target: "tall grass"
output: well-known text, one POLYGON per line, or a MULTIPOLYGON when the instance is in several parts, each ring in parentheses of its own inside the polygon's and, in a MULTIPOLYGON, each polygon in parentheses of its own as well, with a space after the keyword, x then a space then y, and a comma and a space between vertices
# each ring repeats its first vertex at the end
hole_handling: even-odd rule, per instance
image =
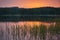
POLYGON ((0 26, 0 40, 60 40, 60 25, 56 24, 55 26, 51 25, 47 28, 48 27, 44 25, 36 26, 36 25, 33 27, 25 26, 27 25, 21 26, 17 25, 9 26, 4 27, 4 28, 0 26))

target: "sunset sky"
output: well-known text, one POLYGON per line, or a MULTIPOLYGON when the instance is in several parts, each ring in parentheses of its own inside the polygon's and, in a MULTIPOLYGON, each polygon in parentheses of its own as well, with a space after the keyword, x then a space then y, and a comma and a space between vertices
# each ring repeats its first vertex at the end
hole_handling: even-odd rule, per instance
POLYGON ((47 6, 56 7, 60 7, 60 0, 0 0, 0 7, 13 7, 11 6, 15 7, 14 6, 22 8, 31 8, 42 7, 47 6))

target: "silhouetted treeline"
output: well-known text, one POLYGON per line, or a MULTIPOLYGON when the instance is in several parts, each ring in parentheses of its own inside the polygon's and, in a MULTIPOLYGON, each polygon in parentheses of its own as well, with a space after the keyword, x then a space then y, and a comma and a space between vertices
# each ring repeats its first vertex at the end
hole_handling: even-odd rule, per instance
POLYGON ((0 15, 9 15, 7 14, 16 15, 16 14, 19 15, 60 15, 60 8, 48 7, 35 8, 32 8, 28 9, 15 7, 10 7, 12 8, 0 8, 0 15))
POLYGON ((57 15, 60 15, 60 8, 48 7, 35 8, 25 9, 27 8, 21 8, 15 7, 12 7, 8 8, 0 8, 0 18, 1 20, 0 21, 54 21, 57 17, 59 20, 60 16, 57 15))

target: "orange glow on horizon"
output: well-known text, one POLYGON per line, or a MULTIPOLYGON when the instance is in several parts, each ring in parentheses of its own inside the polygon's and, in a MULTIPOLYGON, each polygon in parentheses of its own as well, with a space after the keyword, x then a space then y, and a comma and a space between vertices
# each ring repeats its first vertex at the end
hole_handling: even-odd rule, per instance
POLYGON ((46 6, 51 7, 60 7, 60 1, 58 0, 17 0, 19 1, 15 0, 9 0, 3 1, 1 0, 0 3, 0 7, 16 7, 14 6, 21 8, 33 8, 44 7, 48 7, 46 6), (2 2, 1 3, 1 1, 2 1, 2 2))
MULTIPOLYGON (((26 3, 28 4, 23 4, 22 8, 34 8, 43 7, 45 5, 38 3, 26 3)), ((20 7, 20 6, 19 5, 19 7, 20 7)))
POLYGON ((59 2, 56 2, 56 0, 55 1, 45 0, 47 1, 43 0, 27 0, 22 2, 20 3, 21 2, 16 3, 18 4, 18 7, 22 8, 20 7, 25 8, 32 8, 45 7, 60 7, 60 6, 59 2))

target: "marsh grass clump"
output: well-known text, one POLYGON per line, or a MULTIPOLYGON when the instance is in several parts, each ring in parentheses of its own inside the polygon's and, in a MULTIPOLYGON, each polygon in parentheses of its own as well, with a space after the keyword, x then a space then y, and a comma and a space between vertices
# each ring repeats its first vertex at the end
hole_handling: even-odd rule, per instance
POLYGON ((53 40, 54 39, 54 40, 60 40, 60 26, 57 24, 55 26, 51 25, 47 28, 47 26, 44 25, 36 26, 35 24, 34 27, 31 27, 31 26, 26 26, 25 24, 24 26, 14 25, 10 27, 9 26, 6 26, 4 29, 2 27, 0 27, 0 40, 47 40, 47 38, 46 37, 48 37, 48 40, 53 40), (48 35, 47 35, 48 32, 48 35), (54 38, 54 37, 56 37, 54 38), (6 36, 5 35, 6 35, 6 36), (48 36, 49 35, 49 36, 48 36))

